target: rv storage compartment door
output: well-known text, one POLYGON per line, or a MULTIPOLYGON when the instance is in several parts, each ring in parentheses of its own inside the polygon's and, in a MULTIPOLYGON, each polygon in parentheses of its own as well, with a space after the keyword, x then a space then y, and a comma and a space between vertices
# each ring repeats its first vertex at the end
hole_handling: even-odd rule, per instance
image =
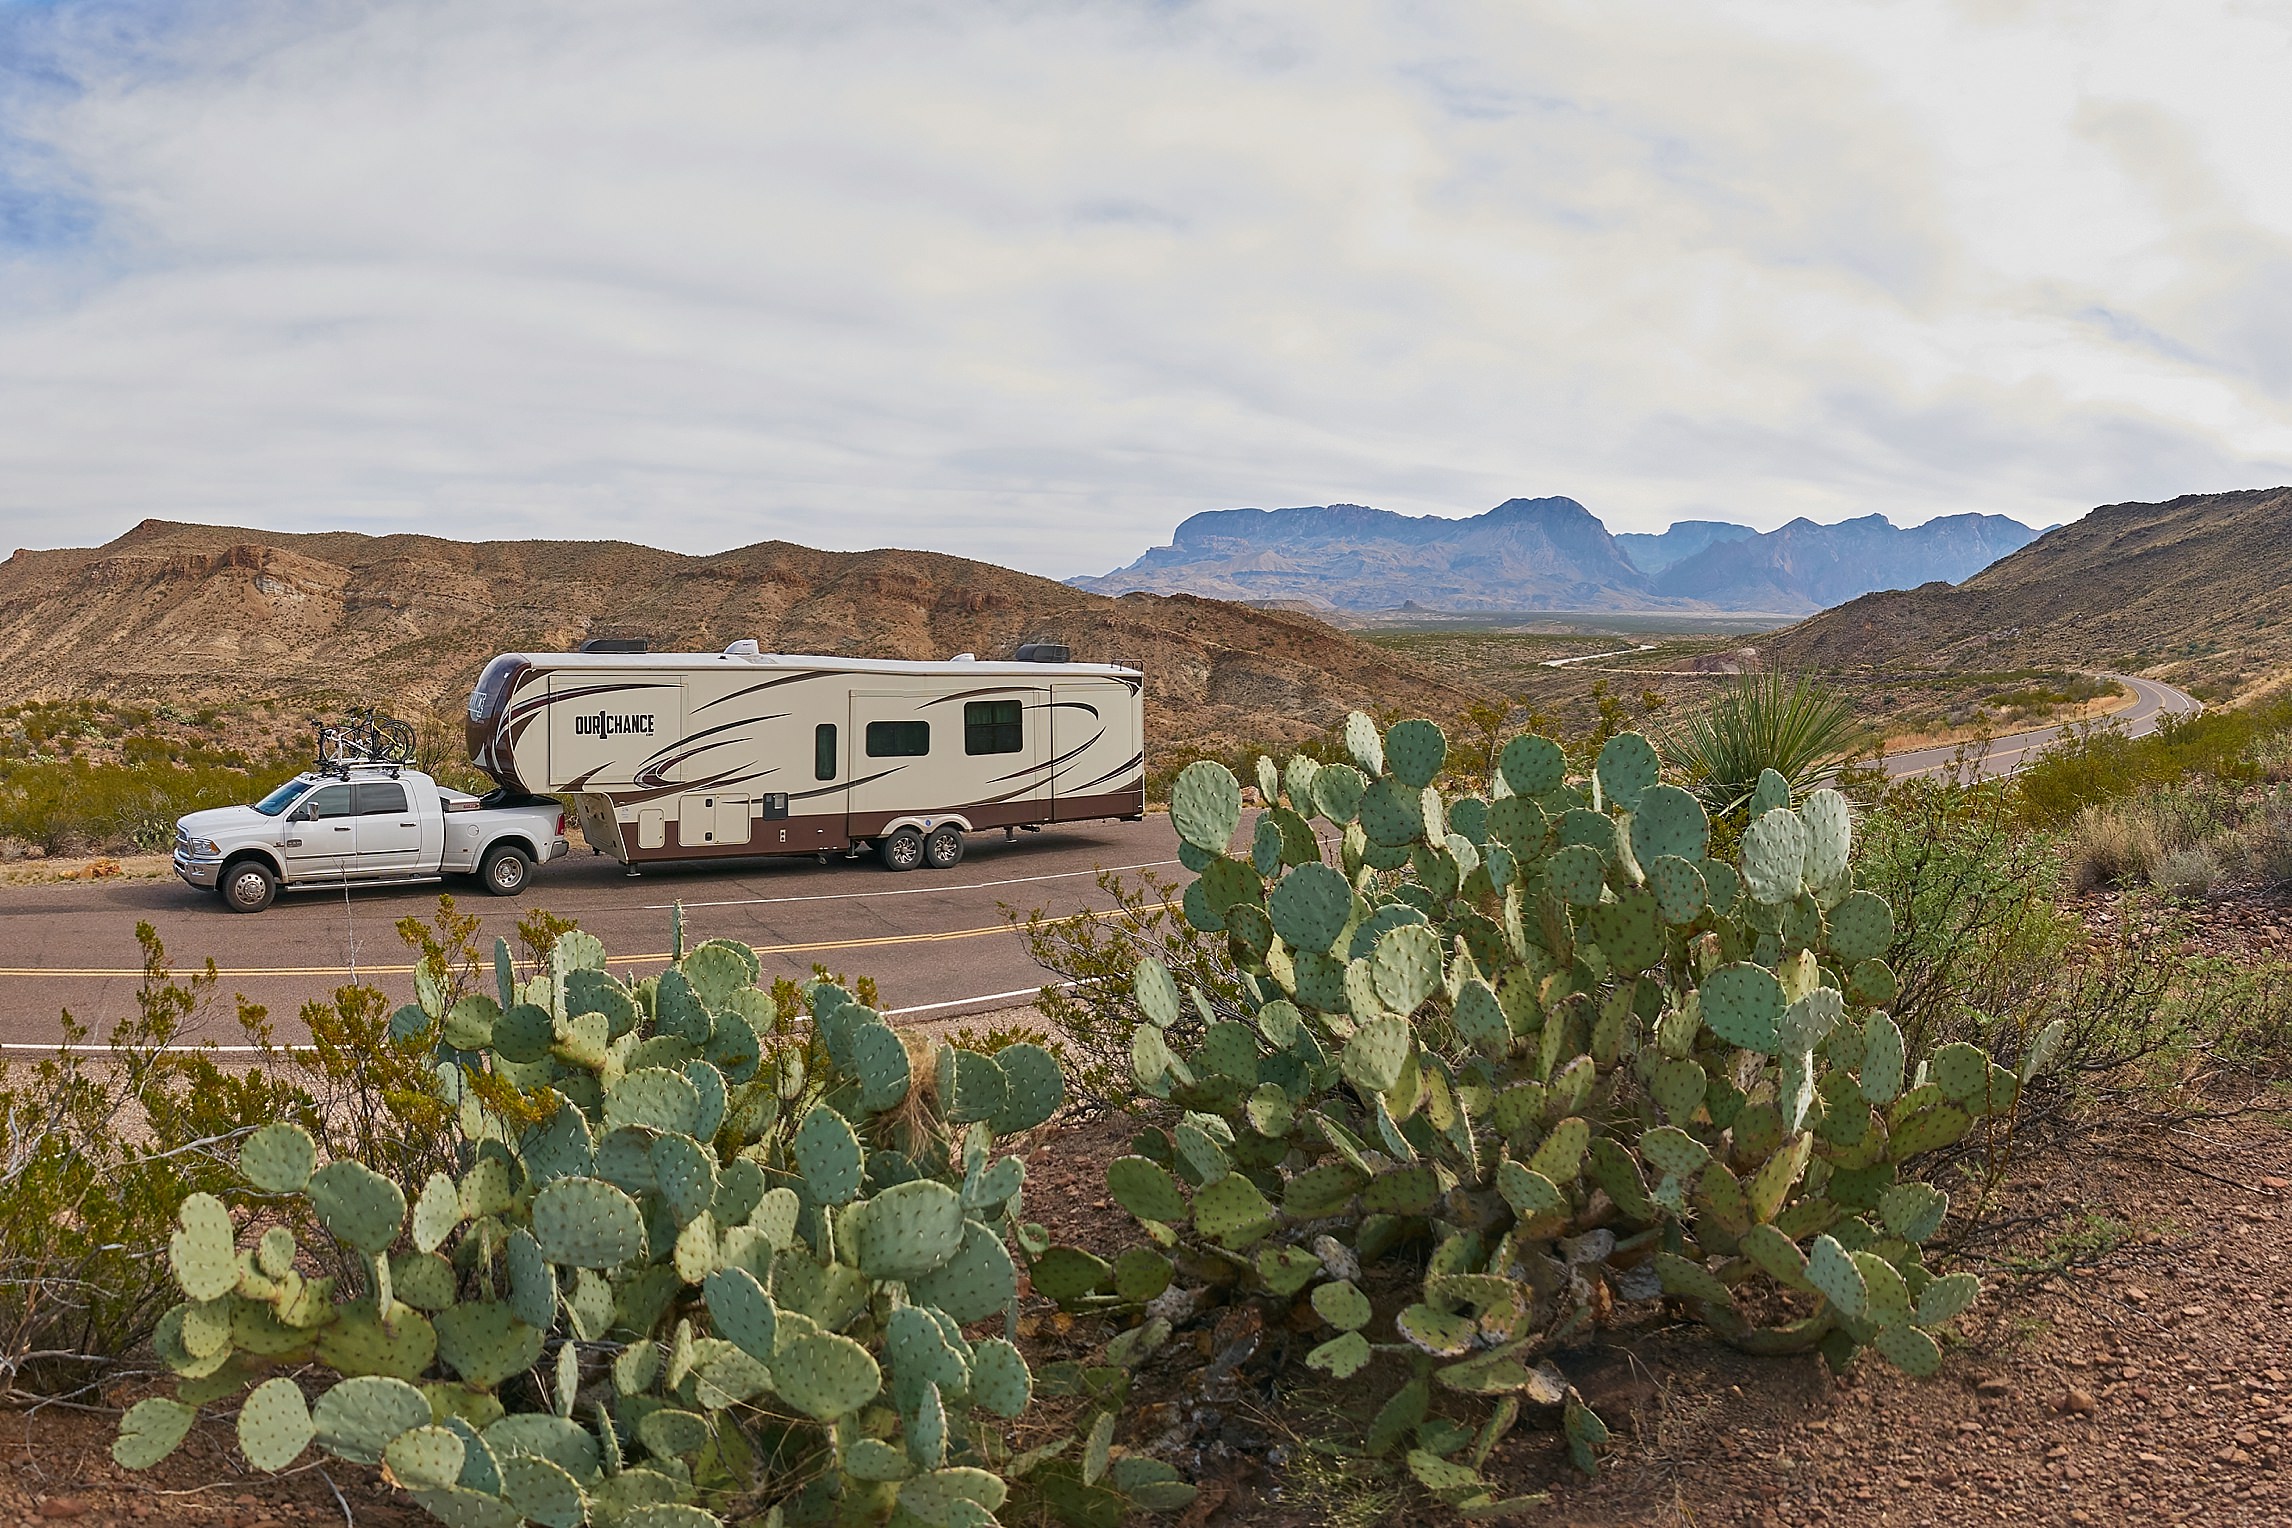
POLYGON ((744 795, 724 795, 712 793, 688 793, 680 798, 679 847, 688 851, 724 845, 742 845, 749 842, 751 835, 750 798, 744 795))

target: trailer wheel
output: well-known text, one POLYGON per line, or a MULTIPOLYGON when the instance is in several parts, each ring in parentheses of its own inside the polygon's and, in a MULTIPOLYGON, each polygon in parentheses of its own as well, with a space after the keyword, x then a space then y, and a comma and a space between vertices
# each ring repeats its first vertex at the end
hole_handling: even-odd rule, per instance
POLYGON ((268 907, 274 899, 277 881, 267 866, 257 859, 243 859, 226 866, 218 888, 226 907, 236 913, 257 913, 268 907))
POLYGON ((924 861, 925 849, 923 837, 914 828, 903 828, 877 841, 877 855, 886 870, 903 872, 917 869, 924 861))
POLYGON ((529 876, 530 865, 524 854, 512 845, 497 845, 486 852, 480 867, 480 879, 486 890, 497 896, 515 896, 524 890, 529 876))
POLYGON ((962 860, 965 846, 962 830, 953 823, 933 831, 924 842, 924 862, 934 870, 953 869, 962 860))

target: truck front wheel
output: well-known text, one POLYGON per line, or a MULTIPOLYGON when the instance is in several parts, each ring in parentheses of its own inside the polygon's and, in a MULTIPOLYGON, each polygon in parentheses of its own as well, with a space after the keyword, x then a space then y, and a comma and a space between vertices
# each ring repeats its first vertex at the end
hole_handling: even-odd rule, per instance
POLYGON ((530 863, 520 850, 511 845, 497 845, 487 851, 480 865, 480 878, 487 892, 499 896, 516 896, 524 890, 529 877, 530 863))
POLYGON ((275 875, 259 860, 245 859, 226 866, 218 889, 227 908, 236 913, 256 913, 268 907, 274 899, 277 884, 275 875))

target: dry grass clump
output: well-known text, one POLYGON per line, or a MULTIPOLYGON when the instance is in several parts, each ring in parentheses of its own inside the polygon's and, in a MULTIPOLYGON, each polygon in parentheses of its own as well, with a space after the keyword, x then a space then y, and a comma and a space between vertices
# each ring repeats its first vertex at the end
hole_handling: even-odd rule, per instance
POLYGON ((2073 891, 2084 893, 2108 887, 2147 884, 2167 853, 2153 817, 2124 807, 2096 805, 2082 809, 2071 824, 2067 840, 2068 877, 2073 891))

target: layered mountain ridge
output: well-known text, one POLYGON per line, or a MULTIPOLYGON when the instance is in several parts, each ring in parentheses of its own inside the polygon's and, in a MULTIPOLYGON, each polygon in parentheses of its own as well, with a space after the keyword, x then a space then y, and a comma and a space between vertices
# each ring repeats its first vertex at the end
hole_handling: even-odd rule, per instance
POLYGON ((1903 529, 1877 513, 1829 526, 1800 518, 1770 533, 1725 521, 1682 521, 1663 533, 1615 535, 1581 503, 1567 497, 1515 498, 1473 517, 1411 516, 1354 504, 1202 511, 1179 524, 1170 543, 1107 575, 1068 580, 1073 586, 1105 594, 1185 592, 1229 600, 1365 613, 1411 607, 1434 611, 1696 611, 1804 615, 1878 588, 1908 588, 1938 579, 1954 583, 2033 540, 2038 532, 2006 517, 1961 513, 1903 529))

